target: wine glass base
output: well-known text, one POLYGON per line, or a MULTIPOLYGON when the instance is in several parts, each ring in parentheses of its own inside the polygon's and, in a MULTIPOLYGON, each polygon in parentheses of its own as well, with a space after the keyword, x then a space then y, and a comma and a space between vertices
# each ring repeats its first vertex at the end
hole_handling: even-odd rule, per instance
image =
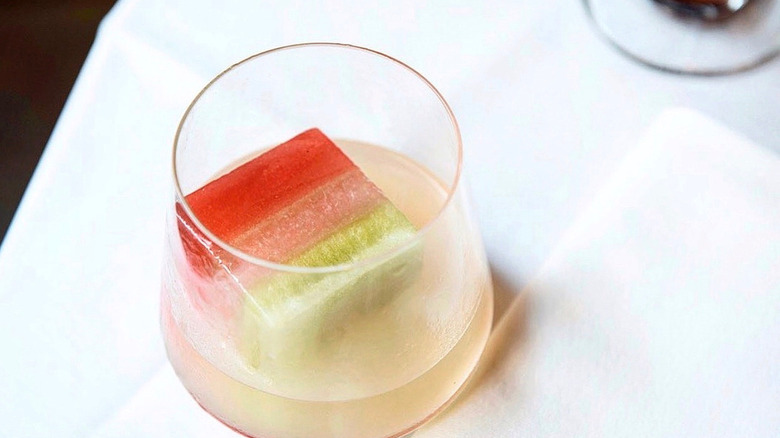
POLYGON ((731 0, 724 3, 692 2, 676 0, 652 0, 667 8, 673 13, 688 17, 704 20, 723 20, 730 17, 744 8, 749 2, 749 0, 731 0))
POLYGON ((780 2, 773 0, 757 0, 730 2, 732 6, 711 6, 709 10, 703 6, 681 3, 674 0, 584 0, 584 5, 595 27, 610 44, 625 55, 650 67, 673 73, 699 75, 722 75, 748 70, 768 62, 780 54, 780 2))

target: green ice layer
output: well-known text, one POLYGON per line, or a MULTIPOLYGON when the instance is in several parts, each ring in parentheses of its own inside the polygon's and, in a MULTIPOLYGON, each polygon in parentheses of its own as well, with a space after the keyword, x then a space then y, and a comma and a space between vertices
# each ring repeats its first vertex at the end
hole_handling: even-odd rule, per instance
MULTIPOLYGON (((273 275, 250 289, 243 319, 241 350, 249 366, 259 367, 265 359, 303 365, 328 344, 333 342, 353 318, 365 316, 387 304, 410 285, 417 278, 421 265, 421 250, 418 244, 378 264, 358 265, 347 270, 323 274, 278 273, 273 275)), ((289 263, 298 266, 330 266, 364 260, 389 251, 414 237, 416 229, 400 211, 389 202, 384 202, 367 214, 326 238, 289 263)))

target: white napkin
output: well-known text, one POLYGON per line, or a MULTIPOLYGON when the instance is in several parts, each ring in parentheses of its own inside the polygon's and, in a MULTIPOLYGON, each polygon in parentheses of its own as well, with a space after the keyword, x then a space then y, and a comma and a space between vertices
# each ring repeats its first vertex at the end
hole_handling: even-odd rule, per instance
POLYGON ((518 298, 495 329, 473 385, 456 404, 418 434, 420 438, 449 437, 615 437, 619 436, 688 437, 768 437, 780 434, 780 159, 687 109, 664 112, 593 203, 568 232, 538 278, 518 298))
MULTIPOLYGON (((497 325, 475 379, 453 406, 416 434, 416 438, 454 437, 581 436, 771 436, 780 430, 780 214, 780 159, 690 111, 673 109, 663 114, 580 219, 572 226, 538 278, 511 305, 497 325)), ((96 431, 92 438, 127 437, 235 437, 233 433, 200 409, 177 381, 167 364, 120 410, 96 431)))

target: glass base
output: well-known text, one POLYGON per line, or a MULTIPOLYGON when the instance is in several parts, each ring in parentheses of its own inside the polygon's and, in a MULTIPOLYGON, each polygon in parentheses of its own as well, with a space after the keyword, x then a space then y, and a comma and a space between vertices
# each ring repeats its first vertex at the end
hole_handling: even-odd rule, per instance
MULTIPOLYGON (((385 438, 410 438, 416 434, 417 430, 448 408, 461 394, 470 384, 477 368, 475 368, 452 396, 447 401, 434 411, 427 416, 422 420, 407 429, 385 438)), ((240 436, 247 438, 272 438, 270 437, 256 437, 241 430, 213 413, 202 404, 196 395, 187 390, 201 409, 213 418, 235 432, 240 436)))
POLYGON ((618 50, 635 60, 657 69, 674 73, 702 75, 720 75, 744 71, 765 63, 776 57, 780 52, 780 2, 776 0, 731 0, 721 5, 684 2, 677 0, 584 0, 585 7, 598 31, 618 50))

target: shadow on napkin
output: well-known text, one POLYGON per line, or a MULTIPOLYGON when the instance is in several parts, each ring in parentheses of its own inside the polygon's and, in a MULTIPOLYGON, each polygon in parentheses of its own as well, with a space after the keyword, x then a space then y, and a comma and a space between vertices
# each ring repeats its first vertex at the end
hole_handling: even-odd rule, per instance
POLYGON ((662 113, 597 196, 564 235, 543 268, 503 313, 510 286, 495 272, 499 318, 472 381, 454 404, 416 434, 417 438, 547 437, 672 436, 774 436, 780 428, 777 396, 780 392, 776 363, 780 363, 780 233, 780 166, 779 158, 690 110, 676 109, 662 113))

